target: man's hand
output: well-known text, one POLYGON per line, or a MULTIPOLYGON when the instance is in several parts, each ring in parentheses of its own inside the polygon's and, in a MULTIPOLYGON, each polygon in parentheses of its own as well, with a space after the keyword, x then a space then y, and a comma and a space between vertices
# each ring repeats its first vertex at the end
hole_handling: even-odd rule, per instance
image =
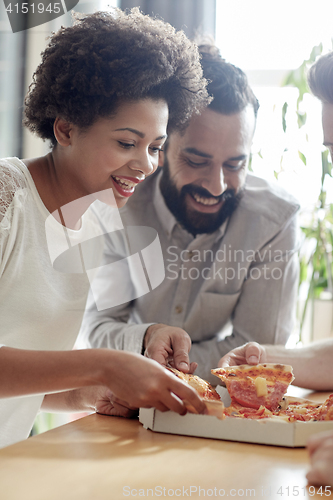
POLYGON ((94 408, 97 413, 112 416, 117 416, 121 417, 132 418, 138 415, 138 409, 131 407, 124 401, 120 399, 115 397, 109 389, 101 387, 102 388, 98 387, 95 394, 96 400, 94 406, 94 408))
POLYGON ((328 432, 317 434, 309 438, 307 445, 310 455, 311 468, 306 476, 309 483, 315 485, 329 485, 333 486, 333 431, 328 431, 328 432))
POLYGON ((267 354, 265 350, 265 347, 255 342, 250 342, 243 345, 232 350, 224 356, 219 360, 218 367, 222 367, 235 366, 245 364, 254 365, 259 363, 263 363, 267 362, 267 354))
POLYGON ((186 373, 193 373, 197 367, 197 363, 193 362, 189 363, 189 352, 191 348, 191 339, 189 336, 183 329, 162 324, 156 324, 150 326, 147 330, 144 339, 144 355, 149 358, 153 359, 164 366, 170 365, 175 368, 186 373))

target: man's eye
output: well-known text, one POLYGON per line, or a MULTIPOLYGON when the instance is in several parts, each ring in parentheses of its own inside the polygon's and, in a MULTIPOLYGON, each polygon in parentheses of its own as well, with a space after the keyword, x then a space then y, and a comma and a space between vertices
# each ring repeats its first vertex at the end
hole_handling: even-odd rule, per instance
POLYGON ((232 165, 226 164, 222 166, 225 168, 226 168, 231 171, 237 171, 241 169, 241 168, 245 166, 245 164, 243 163, 236 165, 232 165))
POLYGON ((121 141, 118 141, 118 143, 122 148, 127 149, 131 149, 129 148, 134 147, 134 144, 130 143, 126 143, 121 141))
POLYGON ((195 162, 189 159, 186 160, 189 165, 194 168, 199 168, 207 166, 207 162, 206 161, 202 162, 195 162))

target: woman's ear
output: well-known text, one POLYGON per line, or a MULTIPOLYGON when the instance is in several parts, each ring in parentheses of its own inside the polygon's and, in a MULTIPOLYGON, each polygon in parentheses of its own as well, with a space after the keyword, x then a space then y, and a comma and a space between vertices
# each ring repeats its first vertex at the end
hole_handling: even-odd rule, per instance
POLYGON ((73 124, 67 121, 60 117, 56 117, 53 127, 54 134, 57 141, 60 145, 65 147, 70 145, 71 143, 71 133, 73 128, 73 124))
POLYGON ((159 167, 163 167, 164 163, 164 153, 165 152, 161 151, 159 153, 159 160, 158 165, 159 167))

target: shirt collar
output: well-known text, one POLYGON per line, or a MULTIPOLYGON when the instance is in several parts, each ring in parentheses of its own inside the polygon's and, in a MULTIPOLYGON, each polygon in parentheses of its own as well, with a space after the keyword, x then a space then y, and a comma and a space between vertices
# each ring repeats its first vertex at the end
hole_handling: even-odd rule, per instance
POLYGON ((162 175, 162 169, 157 177, 156 182, 154 188, 153 201, 157 216, 161 225, 169 237, 170 237, 174 229, 178 224, 177 221, 166 205, 163 195, 160 188, 160 183, 162 175))
MULTIPOLYGON (((166 204, 162 192, 161 194, 160 185, 162 170, 157 177, 156 182, 154 188, 153 201, 157 216, 161 225, 170 239, 175 228, 185 232, 185 233, 190 234, 180 226, 176 219, 173 215, 168 208, 166 204)), ((223 237, 225 233, 229 221, 229 217, 213 234, 215 235, 214 242, 223 237)), ((211 237, 212 235, 203 234, 199 234, 196 238, 203 238, 207 236, 211 237)))

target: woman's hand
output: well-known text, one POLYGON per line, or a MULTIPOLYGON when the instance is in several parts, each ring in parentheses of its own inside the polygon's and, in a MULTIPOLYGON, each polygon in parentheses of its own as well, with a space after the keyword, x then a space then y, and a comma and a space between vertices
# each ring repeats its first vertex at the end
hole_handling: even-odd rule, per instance
MULTIPOLYGON (((45 393, 43 404, 44 411, 55 407, 61 411, 88 411, 80 399, 85 393, 82 388, 92 388, 98 386, 107 387, 118 400, 114 400, 119 406, 119 400, 124 402, 129 409, 144 407, 154 407, 162 411, 172 410, 180 414, 185 414, 187 403, 195 408, 198 413, 205 413, 205 406, 197 392, 155 361, 133 353, 108 349, 88 349, 68 351, 37 351, 16 349, 3 346, 0 350, 0 379, 7 382, 1 385, 0 397, 11 397, 45 393)), ((104 407, 110 405, 106 397, 104 401, 104 407)))
MULTIPOLYGON (((107 357, 112 356, 112 361, 110 360, 110 369, 106 371, 103 376, 103 385, 109 387, 116 399, 115 402, 121 404, 125 403, 128 408, 154 407, 161 411, 166 411, 171 410, 183 415, 186 414, 186 402, 194 407, 198 413, 205 413, 205 405, 195 390, 175 376, 169 371, 153 360, 148 359, 140 355, 121 351, 116 351, 100 350, 107 357)), ((103 367, 107 368, 106 360, 103 367)))

